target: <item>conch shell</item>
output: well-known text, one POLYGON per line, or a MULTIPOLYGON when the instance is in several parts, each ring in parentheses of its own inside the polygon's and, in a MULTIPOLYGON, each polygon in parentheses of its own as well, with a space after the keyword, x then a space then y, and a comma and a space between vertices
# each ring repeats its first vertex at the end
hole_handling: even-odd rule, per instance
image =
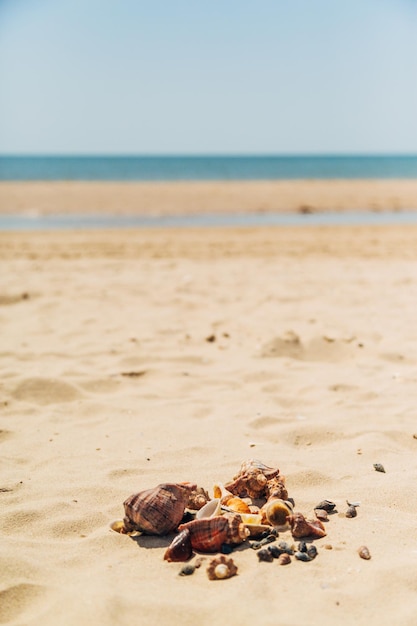
POLYGON ((302 513, 295 513, 288 518, 292 534, 294 538, 300 538, 310 536, 310 537, 319 538, 326 536, 325 528, 322 522, 318 519, 312 520, 307 520, 302 513))
POLYGON ((228 514, 227 515, 201 519, 197 519, 179 526, 180 532, 187 529, 190 533, 191 545, 194 550, 204 552, 219 552, 223 544, 237 544, 241 543, 249 536, 249 532, 243 523, 239 514, 228 514))
POLYGON ((279 474, 279 469, 271 468, 265 465, 260 461, 251 459, 242 463, 239 473, 235 476, 233 480, 225 485, 225 488, 233 494, 242 497, 248 496, 255 499, 269 496, 267 485, 268 481, 275 477, 279 474))
POLYGON ((167 549, 164 556, 164 560, 177 562, 182 562, 187 560, 191 557, 192 553, 192 547, 191 543, 190 532, 188 529, 184 529, 175 537, 170 545, 167 549))
POLYGON ((285 477, 281 475, 278 475, 267 481, 266 488, 266 494, 269 500, 272 499, 281 499, 285 501, 288 499, 288 492, 285 485, 285 477))
POLYGON ((172 531, 177 528, 181 521, 189 499, 190 493, 197 486, 189 483, 178 484, 176 483, 163 483, 152 489, 142 491, 129 497, 124 503, 125 512, 124 527, 121 532, 126 533, 136 530, 149 534, 160 535, 164 535, 172 531))
POLYGON ((191 491, 186 507, 191 510, 195 510, 198 511, 210 501, 209 493, 201 487, 197 487, 197 488, 191 491))
POLYGON ((232 559, 222 555, 213 559, 212 559, 207 568, 207 574, 209 579, 212 580, 226 579, 236 575, 238 569, 232 559))

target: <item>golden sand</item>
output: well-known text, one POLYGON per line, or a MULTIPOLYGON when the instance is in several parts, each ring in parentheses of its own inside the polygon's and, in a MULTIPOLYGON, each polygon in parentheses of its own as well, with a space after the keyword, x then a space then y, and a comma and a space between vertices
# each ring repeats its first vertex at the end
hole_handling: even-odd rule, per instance
POLYGON ((321 624, 391 625, 414 626, 416 617, 417 533, 414 488, 417 478, 416 374, 417 228, 342 228, 211 229, 46 233, 4 233, 0 235, 1 282, 0 303, 1 343, 0 478, 0 623, 54 626, 182 624, 208 626, 218 622, 238 626, 254 623, 263 626, 321 624), (127 495, 166 481, 194 481, 211 492, 214 483, 230 479, 247 458, 258 458, 281 469, 297 510, 311 516, 314 505, 325 498, 335 501, 338 512, 326 523, 327 537, 315 542, 320 554, 311 563, 259 563, 253 549, 238 549, 233 555, 239 575, 225 581, 208 581, 205 562, 191 577, 178 577, 179 564, 164 562, 163 555, 170 538, 130 538, 111 531, 108 524, 124 515, 122 504, 127 495), (356 518, 345 518, 346 500, 361 502, 356 518), (364 545, 373 558, 364 561, 357 552, 364 545), (383 463, 386 473, 376 472, 372 464, 383 463))

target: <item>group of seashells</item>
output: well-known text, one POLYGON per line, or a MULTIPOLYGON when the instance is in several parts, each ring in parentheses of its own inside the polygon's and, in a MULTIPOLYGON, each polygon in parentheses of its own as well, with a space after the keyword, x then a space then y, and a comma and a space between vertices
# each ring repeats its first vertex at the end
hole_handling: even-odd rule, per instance
POLYGON ((290 530, 294 538, 320 538, 326 535, 325 528, 316 511, 316 519, 306 519, 302 513, 293 511, 294 501, 288 497, 285 481, 279 470, 265 465, 260 461, 251 459, 242 463, 239 471, 229 483, 214 485, 212 499, 205 489, 191 483, 164 483, 152 488, 132 495, 124 501, 125 519, 112 523, 111 528, 123 534, 133 535, 139 533, 154 535, 166 535, 176 531, 175 536, 165 552, 164 559, 171 562, 184 562, 189 560, 194 551, 201 553, 224 553, 209 562, 207 574, 211 580, 228 578, 236 574, 237 568, 232 559, 224 556, 232 551, 233 547, 244 542, 251 537, 259 537, 273 531, 290 530))

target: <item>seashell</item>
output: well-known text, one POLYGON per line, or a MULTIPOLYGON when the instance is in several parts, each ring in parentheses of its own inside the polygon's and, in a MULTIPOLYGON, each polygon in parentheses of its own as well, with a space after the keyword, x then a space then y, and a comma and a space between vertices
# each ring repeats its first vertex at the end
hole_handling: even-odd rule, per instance
POLYGON ((235 495, 242 497, 248 496, 255 499, 267 496, 267 482, 279 474, 279 469, 271 468, 265 465, 260 461, 251 459, 242 463, 239 473, 235 476, 233 480, 225 485, 226 489, 235 495))
POLYGON ((221 498, 227 497, 233 495, 232 493, 227 490, 223 484, 224 483, 216 483, 213 487, 213 494, 214 498, 223 499, 221 498))
POLYGON ((380 463, 376 463, 372 465, 377 472, 380 472, 385 473, 385 471, 384 466, 380 463))
POLYGON ((294 555, 296 559, 301 561, 308 562, 312 560, 312 559, 308 554, 307 552, 303 552, 297 551, 294 555))
POLYGON ((307 543, 304 541, 300 541, 298 545, 298 551, 301 552, 307 552, 307 543))
POLYGON ((268 500, 273 499, 281 499, 287 502, 288 496, 288 492, 285 485, 285 476, 279 475, 267 481, 266 488, 266 496, 268 500))
POLYGON ((274 559, 273 555, 272 555, 270 550, 266 548, 259 550, 257 553, 258 558, 260 562, 272 562, 274 559))
POLYGON ((207 569, 207 575, 210 580, 215 580, 226 579, 236 575, 238 569, 237 567, 231 558, 226 558, 223 554, 221 556, 211 560, 207 569))
POLYGON ((226 506, 229 510, 234 512, 250 514, 251 510, 246 502, 240 498, 231 494, 225 497, 221 500, 222 505, 226 506))
POLYGON ((349 505, 345 515, 348 518, 353 518, 357 516, 357 511, 355 506, 351 504, 352 505, 349 505))
POLYGON ((286 541, 280 541, 278 544, 278 548, 283 552, 288 553, 286 554, 293 555, 294 553, 294 546, 290 546, 286 541))
POLYGON ((191 491, 186 508, 193 510, 199 510, 210 501, 209 493, 201 487, 197 487, 197 488, 191 491))
POLYGON ((328 500, 323 500, 316 506, 313 508, 323 510, 329 513, 333 511, 337 505, 333 502, 328 500))
POLYGON ((286 565, 290 563, 291 562, 291 558, 289 554, 287 553, 282 553, 278 558, 278 564, 281 565, 286 565))
POLYGON ((270 545, 272 546, 268 546, 267 550, 268 549, 272 555, 274 559, 278 559, 282 554, 284 554, 282 550, 277 546, 275 545, 270 545))
POLYGON ((307 553, 310 558, 313 559, 317 557, 318 551, 315 545, 310 545, 307 549, 307 553))
POLYGON ((270 532, 271 528, 270 526, 261 524, 257 525, 258 524, 246 524, 247 523, 244 524, 249 533, 249 536, 254 537, 258 537, 263 535, 266 531, 270 532))
POLYGON ((197 519, 186 524, 179 526, 180 531, 187 529, 190 533, 192 548, 198 551, 205 552, 217 552, 221 550, 222 544, 237 544, 242 542, 248 537, 249 533, 238 514, 227 515, 201 519, 197 519))
POLYGON ((295 513, 288 518, 292 534, 294 538, 313 537, 318 538, 326 536, 326 532, 324 526, 320 520, 307 520, 302 513, 295 513))
POLYGON ((211 500, 204 505, 196 514, 196 519, 201 519, 213 517, 217 516, 221 514, 221 503, 220 499, 216 498, 211 500))
POLYGON ((368 548, 366 546, 362 546, 358 549, 358 553, 361 558, 366 560, 370 560, 371 559, 371 555, 368 548))
POLYGON ((273 468, 266 465, 261 461, 256 459, 249 459, 249 460, 242 462, 239 473, 233 478, 237 478, 240 475, 244 474, 255 469, 261 470, 262 472, 268 479, 279 473, 279 470, 273 468))
POLYGON ((116 520, 110 524, 110 527, 113 531, 124 534, 128 534, 127 533, 123 533, 124 525, 124 521, 122 520, 116 520))
POLYGON ((314 512, 316 516, 316 518, 320 520, 321 521, 328 521, 328 514, 326 510, 322 509, 314 509, 314 512))
POLYGON ((180 523, 191 492, 197 486, 191 484, 163 483, 152 489, 142 491, 127 498, 124 503, 125 513, 123 533, 127 533, 136 530, 149 534, 162 535, 166 534, 177 528, 178 524, 180 523))
POLYGON ((265 517, 267 522, 273 526, 281 527, 287 525, 289 516, 293 514, 293 509, 291 504, 281 499, 272 499, 265 504, 261 511, 265 517))
POLYGON ((180 532, 173 540, 170 545, 167 549, 164 555, 164 560, 171 562, 182 562, 187 560, 191 557, 192 553, 192 547, 190 533, 187 529, 180 532))

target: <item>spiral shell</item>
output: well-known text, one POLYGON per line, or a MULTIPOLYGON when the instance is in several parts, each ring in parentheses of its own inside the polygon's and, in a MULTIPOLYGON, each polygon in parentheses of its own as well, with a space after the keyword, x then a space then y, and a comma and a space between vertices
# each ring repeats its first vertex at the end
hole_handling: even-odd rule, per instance
POLYGON ((273 499, 281 499, 285 501, 288 499, 288 492, 285 485, 285 477, 281 475, 278 475, 268 480, 265 489, 267 498, 270 500, 273 499))
POLYGON ((312 520, 307 520, 302 513, 296 513, 287 518, 291 528, 291 532, 294 538, 300 538, 310 536, 310 537, 319 538, 326 536, 325 528, 322 522, 318 519, 312 520))
POLYGON ((190 492, 189 498, 186 506, 190 509, 194 511, 194 510, 198 511, 210 501, 209 493, 201 487, 198 487, 190 492))
POLYGON ((149 534, 162 535, 166 534, 177 528, 182 518, 191 492, 195 485, 187 484, 163 483, 152 489, 142 491, 127 498, 124 504, 125 511, 124 526, 123 532, 126 533, 136 530, 149 534))
POLYGON ((210 580, 226 579, 236 575, 238 569, 232 559, 223 555, 211 560, 207 569, 207 575, 210 580))
POLYGON ((187 560, 191 557, 192 553, 192 548, 190 534, 189 530, 185 529, 178 534, 173 540, 170 545, 167 549, 164 555, 164 560, 171 562, 183 562, 187 560))
POLYGON ((194 520, 186 524, 182 524, 179 528, 180 531, 189 530, 192 548, 195 550, 203 552, 219 552, 223 544, 237 544, 243 542, 247 537, 249 532, 245 527, 239 515, 234 514, 194 520))
POLYGON ((248 496, 252 498, 260 498, 268 496, 267 482, 279 474, 279 469, 271 468, 265 465, 260 461, 252 459, 242 463, 239 473, 235 476, 233 480, 225 485, 226 490, 237 496, 242 497, 248 496))

